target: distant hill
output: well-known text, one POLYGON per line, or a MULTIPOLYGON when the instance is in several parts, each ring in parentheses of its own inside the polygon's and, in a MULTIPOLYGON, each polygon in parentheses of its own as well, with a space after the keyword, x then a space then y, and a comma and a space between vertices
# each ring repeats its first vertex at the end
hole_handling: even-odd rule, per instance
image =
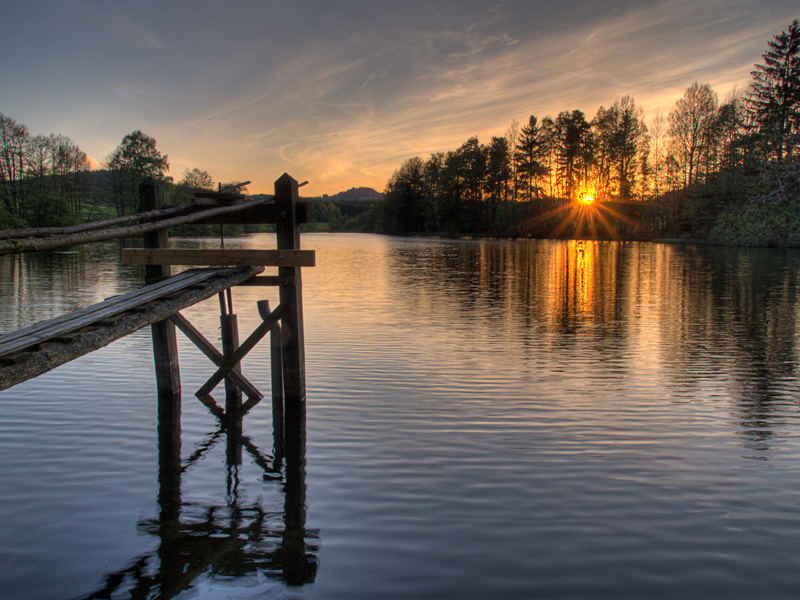
POLYGON ((359 203, 372 204, 382 199, 384 195, 372 188, 368 187, 354 187, 333 195, 322 195, 323 202, 346 203, 359 203))

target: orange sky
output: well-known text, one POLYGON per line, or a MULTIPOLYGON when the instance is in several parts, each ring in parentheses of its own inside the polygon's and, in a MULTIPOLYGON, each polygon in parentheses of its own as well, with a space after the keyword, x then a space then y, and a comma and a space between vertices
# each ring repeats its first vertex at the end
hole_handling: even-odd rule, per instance
POLYGON ((159 149, 169 156, 170 174, 178 180, 186 168, 204 168, 217 180, 252 180, 251 193, 272 191, 272 183, 283 171, 309 183, 303 193, 316 196, 366 184, 382 191, 388 178, 404 159, 453 149, 474 134, 487 143, 491 135, 504 135, 512 121, 579 108, 591 118, 599 107, 630 93, 650 118, 669 109, 692 81, 709 82, 722 98, 745 85, 768 40, 798 16, 795 2, 742 0, 606 2, 491 2, 435 2, 348 2, 346 7, 319 2, 233 2, 224 7, 183 1, 168 4, 119 2, 37 5, 25 3, 1 9, 6 24, 0 45, 0 112, 28 125, 32 134, 64 133, 101 164, 125 134, 138 128, 157 139, 159 149))

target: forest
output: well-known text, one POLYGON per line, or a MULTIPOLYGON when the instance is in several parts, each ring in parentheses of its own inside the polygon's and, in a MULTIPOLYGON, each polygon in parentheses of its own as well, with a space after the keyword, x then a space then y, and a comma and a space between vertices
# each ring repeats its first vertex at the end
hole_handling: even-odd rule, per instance
POLYGON ((800 159, 797 148, 800 137, 800 26, 797 20, 771 40, 746 89, 722 101, 708 83, 692 82, 667 116, 657 115, 647 126, 643 110, 631 96, 623 96, 608 107, 601 106, 591 119, 577 108, 539 119, 533 114, 521 125, 513 121, 505 135, 492 137, 487 145, 472 137, 454 150, 406 160, 389 180, 384 201, 353 225, 362 229, 400 234, 419 233, 612 239, 641 239, 676 238, 724 243, 767 245, 800 245, 800 159))
MULTIPOLYGON (((591 119, 579 109, 560 111, 555 117, 531 115, 523 124, 512 122, 505 134, 484 143, 472 136, 456 149, 404 161, 388 181, 383 198, 342 206, 336 197, 314 200, 314 215, 324 231, 345 229, 397 234, 476 235, 621 239, 677 239, 733 244, 800 246, 800 23, 796 20, 770 40, 760 62, 755 65, 747 88, 721 101, 709 83, 692 82, 668 114, 646 120, 643 110, 631 96, 623 96, 607 107, 601 106, 591 119)), ((0 228, 60 226, 137 211, 137 187, 146 176, 164 181, 170 205, 188 200, 196 190, 215 189, 213 178, 204 170, 188 168, 178 182, 168 176, 168 157, 157 148, 155 139, 138 130, 125 135, 100 170, 91 170, 88 157, 75 142, 62 135, 31 135, 26 126, 0 112, 0 228)))
POLYGON ((138 186, 146 177, 153 177, 165 183, 168 203, 175 204, 189 200, 195 189, 212 189, 213 181, 208 173, 198 169, 186 170, 179 183, 166 175, 169 166, 168 157, 158 150, 155 139, 138 130, 125 135, 101 169, 92 171, 86 154, 70 139, 62 135, 31 135, 26 126, 0 112, 0 228, 64 226, 114 215, 129 214, 138 211, 138 186))

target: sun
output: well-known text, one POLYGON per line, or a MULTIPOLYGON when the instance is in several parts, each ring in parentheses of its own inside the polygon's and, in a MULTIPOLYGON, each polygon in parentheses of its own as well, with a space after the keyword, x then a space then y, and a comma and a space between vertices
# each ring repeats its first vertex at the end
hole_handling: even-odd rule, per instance
POLYGON ((589 205, 593 203, 595 198, 591 195, 588 194, 580 198, 579 202, 585 205, 589 205))

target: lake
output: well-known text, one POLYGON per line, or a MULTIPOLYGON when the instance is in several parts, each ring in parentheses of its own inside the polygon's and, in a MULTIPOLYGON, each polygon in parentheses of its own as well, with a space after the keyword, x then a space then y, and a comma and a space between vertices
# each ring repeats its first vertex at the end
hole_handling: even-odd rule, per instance
MULTIPOLYGON (((194 393, 216 369, 191 343, 178 333, 183 393, 181 453, 184 469, 169 486, 160 478, 155 387, 149 330, 144 330, 0 394, 0 598, 18 600, 105 597, 236 598, 796 598, 800 593, 800 416, 799 347, 800 251, 745 249, 583 241, 414 239, 350 234, 305 234, 302 247, 317 250, 317 266, 303 270, 308 397, 306 465, 298 489, 287 489, 263 467, 274 457, 269 399, 244 418, 245 447, 240 465, 228 465, 229 441, 194 393), (166 518, 162 499, 179 492, 179 513, 166 518)), ((119 265, 119 243, 111 242, 66 251, 0 257, 0 327, 6 332, 140 286, 142 270, 119 265)), ((275 288, 240 287, 232 293, 242 338, 258 324, 257 299, 278 300, 275 288)), ((219 343, 218 301, 214 298, 182 311, 211 341, 219 343)), ((244 361, 243 373, 269 393, 268 345, 262 344, 244 361)), ((229 247, 274 247, 274 235, 255 235, 225 240, 229 247)), ((178 245, 209 245, 209 241, 179 240, 178 245)))

